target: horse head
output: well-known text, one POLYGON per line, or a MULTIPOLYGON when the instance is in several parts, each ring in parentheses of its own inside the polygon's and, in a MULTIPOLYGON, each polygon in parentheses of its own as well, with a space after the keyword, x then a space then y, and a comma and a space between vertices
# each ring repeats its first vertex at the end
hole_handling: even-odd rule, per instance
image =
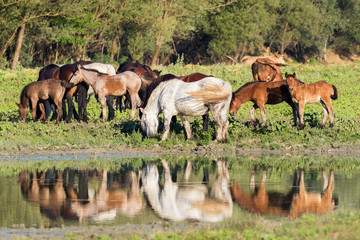
POLYGON ((235 116, 241 105, 241 102, 236 99, 236 96, 234 92, 232 94, 232 98, 230 104, 229 111, 230 115, 235 116))
POLYGON ((19 108, 18 113, 19 111, 19 118, 20 120, 25 122, 26 120, 26 118, 29 112, 29 108, 28 107, 24 107, 22 104, 16 103, 16 104, 19 108))
POLYGON ((146 135, 148 137, 152 138, 156 136, 159 124, 159 119, 157 115, 155 114, 147 113, 145 110, 145 109, 140 108, 140 109, 143 114, 141 120, 141 126, 143 131, 146 135))
POLYGON ((69 83, 72 83, 76 85, 77 84, 83 80, 82 73, 81 75, 81 70, 84 69, 80 64, 77 64, 77 69, 71 71, 73 72, 70 78, 69 83))

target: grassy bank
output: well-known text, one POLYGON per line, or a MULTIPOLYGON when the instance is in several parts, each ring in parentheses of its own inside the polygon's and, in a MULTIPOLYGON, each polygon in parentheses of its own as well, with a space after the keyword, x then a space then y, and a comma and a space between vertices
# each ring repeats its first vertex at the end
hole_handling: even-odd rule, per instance
MULTIPOLYGON (((282 68, 283 73, 288 72, 296 72, 298 78, 307 83, 323 80, 335 85, 338 90, 339 98, 333 102, 335 114, 335 128, 320 129, 320 122, 322 118, 322 108, 320 103, 307 105, 305 109, 305 131, 300 131, 292 126, 292 115, 291 108, 285 103, 272 106, 266 105, 266 116, 269 123, 268 127, 255 130, 250 127, 249 108, 253 105, 249 102, 242 106, 236 117, 230 117, 229 143, 221 145, 224 149, 259 149, 296 150, 329 148, 356 147, 360 146, 360 127, 359 120, 360 110, 359 106, 360 100, 359 92, 360 88, 360 69, 358 64, 352 63, 341 65, 308 64, 304 65, 295 63, 282 68)), ((74 120, 71 124, 50 122, 44 123, 30 121, 30 116, 26 123, 19 122, 16 103, 19 102, 19 96, 22 88, 28 83, 36 81, 39 69, 23 69, 18 71, 0 70, 0 151, 33 151, 102 148, 116 149, 121 146, 138 147, 148 147, 156 145, 162 133, 162 124, 156 139, 149 139, 143 136, 140 127, 140 121, 128 121, 130 110, 121 113, 117 110, 115 120, 103 124, 99 119, 100 111, 100 105, 93 96, 88 106, 89 124, 79 123, 74 120)), ((248 66, 238 65, 227 66, 223 65, 201 66, 197 65, 177 66, 172 65, 168 67, 159 66, 154 68, 161 70, 163 74, 170 73, 177 75, 184 75, 195 72, 200 72, 218 77, 231 83, 234 91, 247 82, 252 81, 251 71, 248 66)), ((185 141, 185 135, 183 127, 179 119, 177 124, 172 125, 173 130, 167 142, 161 143, 160 147, 169 148, 190 149, 200 145, 204 146, 212 143, 215 136, 215 129, 213 121, 209 132, 202 132, 202 118, 195 118, 192 123, 192 129, 195 141, 185 141)), ((256 116, 260 117, 258 111, 256 116)))

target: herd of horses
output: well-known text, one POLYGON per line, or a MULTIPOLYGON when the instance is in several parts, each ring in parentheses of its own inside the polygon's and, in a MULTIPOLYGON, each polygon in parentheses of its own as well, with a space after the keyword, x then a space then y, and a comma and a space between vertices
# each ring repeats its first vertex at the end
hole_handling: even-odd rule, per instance
POLYGON ((256 127, 256 122, 254 114, 255 109, 260 108, 262 121, 266 126, 265 104, 276 104, 286 101, 292 108, 295 127, 299 119, 299 128, 304 129, 304 110, 305 104, 318 102, 322 104, 324 116, 321 127, 325 126, 328 114, 330 117, 330 128, 334 122, 334 112, 331 101, 338 98, 336 87, 324 81, 307 84, 297 79, 295 74, 285 74, 285 80, 279 67, 285 64, 278 64, 267 58, 259 58, 251 65, 254 81, 246 83, 233 93, 230 83, 215 77, 199 73, 195 73, 185 76, 177 76, 170 74, 161 75, 161 71, 153 70, 147 65, 126 62, 121 64, 116 72, 111 64, 94 63, 87 61, 79 61, 75 63, 59 66, 52 64, 40 69, 38 81, 26 85, 21 92, 19 110, 20 120, 25 120, 30 108, 33 112, 33 120, 46 120, 52 108, 53 114, 52 118, 61 121, 63 117, 67 122, 71 121, 72 116, 79 120, 88 121, 86 109, 89 96, 95 93, 102 108, 102 120, 106 121, 114 118, 114 113, 117 102, 122 108, 124 99, 130 102, 131 110, 130 120, 135 119, 136 107, 140 110, 138 114, 138 120, 141 116, 141 126, 147 137, 154 137, 158 131, 160 112, 164 114, 164 132, 160 141, 166 141, 170 130, 170 123, 178 114, 183 122, 188 141, 192 139, 191 126, 186 116, 203 116, 204 122, 203 126, 206 131, 208 124, 208 112, 210 111, 217 128, 215 142, 226 142, 229 124, 228 113, 235 115, 242 104, 250 101, 254 103, 250 110, 251 122, 256 127), (78 112, 74 109, 73 96, 77 96, 78 112), (69 107, 66 110, 65 98, 69 107), (109 110, 109 118, 107 115, 106 106, 109 110))
POLYGON ((338 204, 338 199, 332 195, 335 186, 334 171, 330 172, 329 178, 325 171, 322 172, 323 182, 322 192, 308 191, 304 179, 305 171, 295 171, 293 177, 293 184, 290 191, 284 192, 266 189, 266 180, 269 173, 264 172, 259 184, 255 183, 256 170, 251 171, 250 184, 246 187, 242 184, 230 179, 227 161, 226 159, 216 159, 216 175, 213 181, 209 180, 209 169, 205 167, 203 173, 203 180, 197 181, 189 181, 193 166, 192 161, 187 161, 182 178, 177 180, 176 165, 172 170, 166 159, 161 159, 161 167, 154 162, 149 162, 139 171, 124 172, 124 170, 117 172, 90 170, 76 170, 67 168, 63 170, 50 169, 46 171, 33 171, 23 170, 19 175, 19 181, 22 193, 26 200, 40 207, 41 213, 52 219, 62 219, 83 221, 87 219, 98 221, 113 220, 118 215, 133 217, 142 214, 149 207, 162 219, 178 221, 189 220, 194 221, 219 222, 232 216, 234 202, 243 209, 256 214, 284 216, 293 219, 298 217, 305 213, 324 214, 333 211, 338 204), (89 184, 90 179, 97 179, 101 184, 89 184), (93 186, 98 186, 96 190, 93 186))

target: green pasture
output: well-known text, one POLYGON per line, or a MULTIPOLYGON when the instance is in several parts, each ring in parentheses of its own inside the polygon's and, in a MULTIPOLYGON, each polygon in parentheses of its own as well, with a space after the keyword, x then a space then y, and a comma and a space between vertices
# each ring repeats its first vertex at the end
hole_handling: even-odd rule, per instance
MULTIPOLYGON (((261 127, 255 130, 250 127, 249 109, 252 105, 251 101, 242 106, 236 117, 230 117, 229 143, 221 145, 226 149, 258 149, 299 150, 329 148, 354 147, 359 145, 360 133, 359 117, 360 113, 360 98, 359 94, 360 86, 360 69, 358 63, 350 63, 341 65, 313 63, 305 64, 291 63, 282 69, 283 74, 296 72, 297 78, 307 83, 323 80, 335 85, 338 90, 338 99, 332 102, 334 107, 335 115, 335 128, 320 129, 320 122, 323 116, 321 103, 311 104, 305 106, 305 130, 299 131, 293 124, 291 108, 286 103, 266 106, 266 115, 269 125, 266 129, 261 127)), ((162 133, 162 125, 160 125, 159 132, 156 139, 149 139, 143 136, 139 121, 128 121, 130 110, 121 113, 117 110, 115 119, 111 122, 103 123, 99 118, 101 108, 99 103, 92 97, 88 106, 89 124, 74 121, 68 124, 51 122, 44 123, 38 122, 32 122, 30 113, 26 123, 18 121, 18 109, 15 103, 20 101, 19 97, 22 89, 26 84, 37 80, 39 68, 34 69, 0 70, 0 151, 36 151, 60 149, 113 148, 120 146, 135 146, 150 147, 158 142, 162 133)), ((247 82, 252 81, 252 77, 250 67, 243 65, 211 65, 207 66, 195 65, 179 65, 175 65, 154 67, 154 69, 162 70, 162 74, 171 73, 175 75, 184 75, 196 72, 212 75, 230 82, 234 91, 247 82)), ((210 121, 210 129, 207 133, 202 131, 202 118, 192 118, 192 129, 195 141, 185 141, 185 133, 179 118, 177 124, 172 124, 172 131, 167 142, 161 143, 161 147, 168 148, 175 147, 179 148, 192 147, 211 144, 215 136, 214 122, 210 121)), ((258 111, 255 116, 260 117, 258 111)))

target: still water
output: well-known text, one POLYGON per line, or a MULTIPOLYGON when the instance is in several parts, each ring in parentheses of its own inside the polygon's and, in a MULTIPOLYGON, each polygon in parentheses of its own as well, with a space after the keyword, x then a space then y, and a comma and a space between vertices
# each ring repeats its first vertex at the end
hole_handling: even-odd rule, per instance
MULTIPOLYGON (((25 166, 6 171, 0 171, 0 228, 34 227, 39 228, 84 225, 147 224, 165 220, 176 221, 192 221, 219 222, 229 219, 237 220, 237 212, 244 211, 253 214, 259 214, 269 218, 286 218, 290 221, 304 214, 330 214, 334 212, 347 212, 360 209, 360 180, 359 167, 344 167, 340 164, 327 164, 328 160, 324 161, 316 159, 314 164, 305 164, 301 159, 291 165, 285 166, 280 162, 292 160, 281 157, 274 160, 277 164, 271 164, 272 157, 267 156, 265 161, 261 157, 257 159, 219 158, 221 159, 202 158, 180 159, 154 158, 150 160, 145 158, 120 159, 112 158, 85 161, 83 160, 72 161, 57 160, 53 161, 33 160, 25 166)), ((330 162, 349 162, 345 159, 337 160, 331 159, 330 162)))

